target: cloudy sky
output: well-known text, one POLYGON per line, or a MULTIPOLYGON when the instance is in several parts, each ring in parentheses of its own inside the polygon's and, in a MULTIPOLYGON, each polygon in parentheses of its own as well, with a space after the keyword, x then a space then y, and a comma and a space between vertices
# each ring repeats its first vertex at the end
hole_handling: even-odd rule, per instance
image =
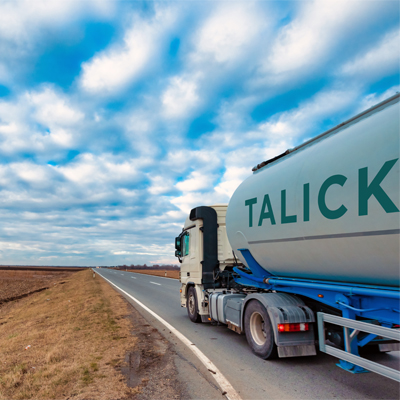
POLYGON ((299 144, 399 91, 399 6, 397 1, 155 1, 86 1, 0 0, 0 264, 67 265, 102 265, 175 263, 173 243, 191 207, 227 202, 237 185, 250 174, 253 166, 299 144))

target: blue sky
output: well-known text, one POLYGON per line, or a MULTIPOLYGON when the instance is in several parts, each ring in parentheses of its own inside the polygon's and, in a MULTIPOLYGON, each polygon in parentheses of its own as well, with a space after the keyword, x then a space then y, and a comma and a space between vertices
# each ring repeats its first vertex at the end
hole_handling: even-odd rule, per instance
POLYGON ((227 202, 235 189, 250 173, 253 166, 299 144, 399 91, 399 6, 397 1, 170 1, 56 1, 0 0, 0 264, 67 265, 175 264, 173 241, 192 207, 227 202))

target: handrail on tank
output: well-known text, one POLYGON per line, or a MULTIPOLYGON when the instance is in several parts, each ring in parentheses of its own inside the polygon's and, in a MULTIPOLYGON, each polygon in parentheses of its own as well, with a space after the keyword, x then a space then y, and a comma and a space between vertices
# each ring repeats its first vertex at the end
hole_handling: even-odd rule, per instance
POLYGON ((336 357, 340 359, 338 366, 346 370, 354 373, 371 371, 400 382, 400 374, 398 370, 391 368, 370 360, 363 358, 356 354, 352 354, 351 347, 351 342, 356 339, 354 332, 364 331, 371 334, 388 338, 398 341, 400 340, 400 332, 397 330, 375 325, 360 321, 352 320, 345 318, 327 314, 319 311, 317 315, 319 343, 320 351, 336 357), (324 322, 330 323, 344 328, 345 338, 345 350, 338 349, 330 345, 326 344, 325 329, 324 322), (352 334, 348 329, 353 329, 352 334))

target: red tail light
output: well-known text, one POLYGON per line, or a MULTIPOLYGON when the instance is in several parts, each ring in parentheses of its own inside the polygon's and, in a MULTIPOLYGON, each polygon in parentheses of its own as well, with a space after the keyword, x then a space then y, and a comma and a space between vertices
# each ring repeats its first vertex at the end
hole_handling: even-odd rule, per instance
POLYGON ((293 332, 308 331, 309 329, 309 324, 307 323, 286 323, 284 324, 278 324, 278 331, 281 332, 293 332))

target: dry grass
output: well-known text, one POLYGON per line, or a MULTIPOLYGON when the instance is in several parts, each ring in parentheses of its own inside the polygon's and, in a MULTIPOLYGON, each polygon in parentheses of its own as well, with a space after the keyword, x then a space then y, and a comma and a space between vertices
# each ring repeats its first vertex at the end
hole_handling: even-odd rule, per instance
POLYGON ((136 339, 130 334, 131 328, 129 320, 125 317, 128 313, 127 303, 104 281, 98 277, 94 279, 91 270, 71 274, 64 284, 58 284, 45 291, 31 295, 16 302, 7 303, 0 308, 0 399, 59 399, 73 397, 77 399, 116 399, 135 393, 136 389, 129 389, 117 367, 122 366, 126 352, 134 346, 136 339), (32 346, 25 350, 28 345, 32 346))
POLYGON ((126 272, 131 272, 158 276, 171 278, 175 279, 179 279, 179 270, 133 270, 129 270, 126 272))

